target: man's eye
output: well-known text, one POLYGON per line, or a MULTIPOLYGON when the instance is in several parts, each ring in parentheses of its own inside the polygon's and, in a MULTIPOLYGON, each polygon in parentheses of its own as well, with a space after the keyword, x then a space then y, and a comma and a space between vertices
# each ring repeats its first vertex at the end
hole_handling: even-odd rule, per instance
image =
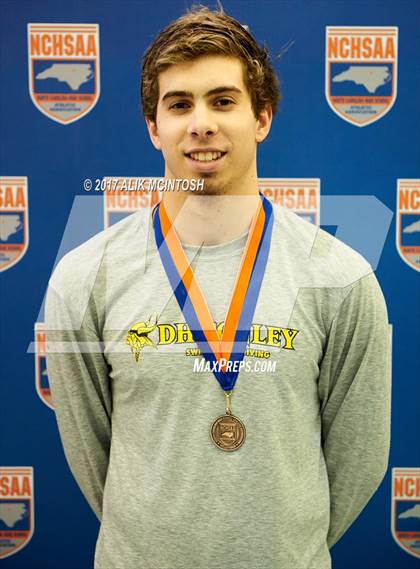
POLYGON ((188 108, 189 104, 186 102, 176 102, 170 106, 170 109, 176 109, 174 110, 184 109, 188 108))
POLYGON ((234 104, 234 101, 230 99, 226 98, 222 98, 215 101, 215 105, 220 106, 228 106, 234 104))

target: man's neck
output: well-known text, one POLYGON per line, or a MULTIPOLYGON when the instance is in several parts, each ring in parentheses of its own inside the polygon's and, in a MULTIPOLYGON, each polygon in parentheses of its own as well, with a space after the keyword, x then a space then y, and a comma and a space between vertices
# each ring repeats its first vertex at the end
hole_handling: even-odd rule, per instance
POLYGON ((165 193, 163 200, 165 208, 181 242, 188 245, 218 245, 231 241, 247 232, 257 209, 259 199, 257 185, 253 193, 245 195, 200 195, 188 193, 165 193))

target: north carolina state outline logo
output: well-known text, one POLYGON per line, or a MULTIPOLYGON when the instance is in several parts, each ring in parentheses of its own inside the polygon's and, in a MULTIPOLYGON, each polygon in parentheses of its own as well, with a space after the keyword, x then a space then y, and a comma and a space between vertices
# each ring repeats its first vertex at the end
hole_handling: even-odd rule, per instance
POLYGON ((397 183, 397 198, 396 221, 396 248, 401 258, 413 269, 420 271, 420 179, 399 179, 397 183))
POLYGON ((420 558, 420 468, 407 468, 397 467, 392 469, 391 529, 392 535, 397 544, 408 553, 416 557, 420 558))
POLYGON ((26 252, 29 242, 28 198, 28 182, 27 177, 21 176, 0 176, 0 272, 10 268, 20 261, 26 252))
POLYGON ((34 532, 34 497, 33 474, 33 467, 0 467, 0 559, 3 559, 16 553, 28 544, 31 539, 34 532))
POLYGON ((99 24, 50 24, 28 23, 28 58, 29 90, 32 101, 39 110, 51 119, 62 124, 69 124, 80 119, 92 110, 98 100, 100 93, 99 24))
POLYGON ((346 121, 358 127, 362 127, 377 121, 389 111, 395 102, 397 93, 398 27, 326 26, 325 83, 325 94, 328 104, 335 113, 346 121))
POLYGON ((320 178, 294 178, 288 179, 284 178, 259 178, 258 183, 259 191, 274 204, 278 204, 291 210, 301 217, 317 226, 320 224, 320 178))
POLYGON ((159 191, 155 191, 150 187, 153 183, 163 178, 141 177, 104 177, 101 181, 100 187, 103 192, 104 200, 104 227, 105 229, 116 223, 131 214, 141 209, 151 209, 161 200, 161 195, 159 191))

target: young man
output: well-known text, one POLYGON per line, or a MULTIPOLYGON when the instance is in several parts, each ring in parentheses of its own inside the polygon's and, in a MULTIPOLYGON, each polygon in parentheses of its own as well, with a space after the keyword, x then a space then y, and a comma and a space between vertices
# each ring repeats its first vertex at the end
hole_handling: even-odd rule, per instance
POLYGON ((142 210, 113 226, 65 256, 51 278, 47 301, 48 370, 62 440, 69 464, 83 492, 101 522, 95 558, 96 569, 222 569, 327 569, 331 563, 329 550, 359 514, 379 484, 386 470, 389 444, 390 342, 386 308, 380 288, 368 263, 347 246, 287 210, 272 205, 257 193, 256 146, 267 137, 279 97, 278 84, 266 53, 239 23, 223 13, 200 9, 184 15, 161 33, 145 54, 142 79, 142 104, 152 144, 164 154, 166 179, 205 179, 202 191, 167 192, 153 214, 142 210))

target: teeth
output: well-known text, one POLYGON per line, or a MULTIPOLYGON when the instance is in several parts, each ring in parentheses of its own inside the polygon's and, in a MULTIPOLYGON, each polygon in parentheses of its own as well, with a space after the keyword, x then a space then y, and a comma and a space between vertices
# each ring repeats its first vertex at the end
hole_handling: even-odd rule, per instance
POLYGON ((190 153, 190 157, 195 160, 205 162, 215 160, 221 157, 223 153, 219 152, 199 152, 197 153, 190 153))

